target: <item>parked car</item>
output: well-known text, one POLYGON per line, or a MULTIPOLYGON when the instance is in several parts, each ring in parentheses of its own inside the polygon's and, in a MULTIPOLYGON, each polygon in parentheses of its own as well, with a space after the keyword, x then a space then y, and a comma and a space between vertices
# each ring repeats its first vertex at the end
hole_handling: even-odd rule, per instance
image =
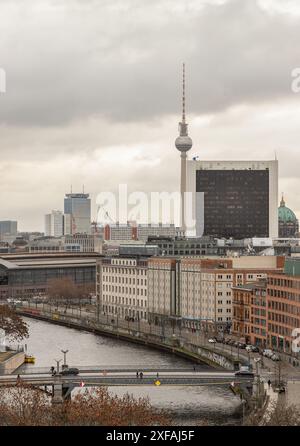
POLYGON ((239 370, 235 374, 235 376, 254 376, 253 372, 250 370, 249 366, 241 366, 239 370))
POLYGON ((280 357, 276 354, 274 353, 270 358, 274 361, 280 361, 280 357))
POLYGON ((78 375, 79 373, 79 369, 77 368, 69 368, 62 370, 60 373, 60 375, 64 375, 62 376, 69 375, 78 375))
POLYGON ((247 352, 252 352, 253 350, 253 346, 251 345, 246 345, 245 349, 246 349, 247 352))
POLYGON ((264 349, 262 353, 262 355, 266 357, 271 358, 272 354, 273 356, 273 351, 269 349, 264 349))
POLYGON ((216 343, 216 339, 212 338, 211 338, 207 340, 209 341, 207 342, 212 343, 216 343))
POLYGON ((241 349, 245 349, 246 348, 246 344, 244 343, 238 343, 238 347, 241 349))
POLYGON ((255 346, 252 346, 252 352, 259 353, 259 347, 255 346))

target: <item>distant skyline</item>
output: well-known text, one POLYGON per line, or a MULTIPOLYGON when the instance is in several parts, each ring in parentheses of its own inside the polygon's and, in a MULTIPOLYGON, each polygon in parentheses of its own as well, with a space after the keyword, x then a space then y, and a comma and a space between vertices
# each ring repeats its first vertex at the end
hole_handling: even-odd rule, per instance
POLYGON ((286 203, 300 218, 299 177, 300 154, 299 141, 300 94, 292 93, 292 70, 300 65, 299 51, 300 33, 300 2, 296 0, 151 0, 70 0, 63 2, 40 0, 2 0, 1 5, 0 28, 0 66, 6 72, 6 93, 0 93, 0 144, 1 150, 0 173, 0 220, 17 220, 19 231, 44 231, 44 215, 54 209, 63 209, 63 197, 73 186, 73 192, 81 192, 83 183, 92 200, 92 220, 96 215, 95 199, 98 193, 105 190, 116 192, 120 183, 127 183, 130 191, 179 191, 180 173, 180 158, 174 144, 181 115, 181 63, 186 63, 187 102, 186 106, 189 132, 194 144, 188 157, 198 156, 204 160, 215 159, 224 160, 275 159, 275 151, 279 162, 279 198, 283 191, 286 203))

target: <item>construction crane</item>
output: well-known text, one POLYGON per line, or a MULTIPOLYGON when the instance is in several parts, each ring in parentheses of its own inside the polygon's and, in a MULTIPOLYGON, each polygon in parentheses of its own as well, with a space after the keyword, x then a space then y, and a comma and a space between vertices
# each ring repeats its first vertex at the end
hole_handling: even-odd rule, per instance
POLYGON ((98 217, 100 209, 103 209, 104 211, 104 215, 112 222, 110 223, 115 223, 115 222, 109 214, 107 210, 105 209, 103 205, 98 205, 97 208, 96 218, 92 223, 93 228, 94 226, 94 232, 96 233, 100 232, 98 230, 98 217))

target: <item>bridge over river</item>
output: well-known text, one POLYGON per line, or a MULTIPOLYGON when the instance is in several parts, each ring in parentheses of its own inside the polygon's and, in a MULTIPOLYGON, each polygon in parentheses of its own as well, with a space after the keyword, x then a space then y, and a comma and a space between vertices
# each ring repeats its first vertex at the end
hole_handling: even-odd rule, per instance
POLYGON ((227 385, 241 386, 247 388, 251 392, 254 376, 238 376, 234 373, 230 372, 220 372, 216 371, 204 372, 188 368, 173 369, 165 368, 147 368, 143 367, 139 369, 130 367, 123 368, 116 366, 111 367, 91 366, 84 367, 78 367, 79 371, 78 375, 50 374, 50 367, 39 369, 37 368, 24 370, 24 373, 18 373, 0 376, 0 386, 9 386, 21 383, 45 389, 46 391, 49 385, 52 389, 53 402, 60 402, 71 395, 72 390, 76 387, 119 386, 192 386, 227 385), (142 376, 136 372, 142 371, 142 376))

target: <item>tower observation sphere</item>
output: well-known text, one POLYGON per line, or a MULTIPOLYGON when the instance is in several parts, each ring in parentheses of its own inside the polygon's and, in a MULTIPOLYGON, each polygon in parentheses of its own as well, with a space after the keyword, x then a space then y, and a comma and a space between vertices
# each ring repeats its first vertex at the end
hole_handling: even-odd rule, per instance
POLYGON ((180 136, 176 138, 175 143, 176 148, 181 152, 185 152, 189 151, 192 147, 193 143, 192 144, 192 139, 188 136, 180 136))

